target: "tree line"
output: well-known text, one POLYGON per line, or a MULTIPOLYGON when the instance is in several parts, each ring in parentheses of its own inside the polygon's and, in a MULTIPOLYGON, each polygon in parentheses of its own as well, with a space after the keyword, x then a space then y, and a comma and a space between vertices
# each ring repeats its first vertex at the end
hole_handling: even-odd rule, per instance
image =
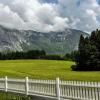
POLYGON ((8 60, 12 59, 10 60, 17 59, 36 59, 47 54, 45 52, 44 50, 31 50, 26 52, 20 51, 21 52, 15 51, 17 52, 11 51, 13 52, 10 51, 5 53, 1 52, 0 55, 0 60, 8 60))
POLYGON ((4 53, 5 52, 0 52, 0 60, 10 60, 23 59, 42 59, 55 60, 64 60, 62 59, 64 58, 59 55, 53 55, 45 54, 47 53, 43 50, 31 50, 26 52, 22 51, 18 52, 19 51, 14 52, 13 50, 11 53, 11 51, 4 53))

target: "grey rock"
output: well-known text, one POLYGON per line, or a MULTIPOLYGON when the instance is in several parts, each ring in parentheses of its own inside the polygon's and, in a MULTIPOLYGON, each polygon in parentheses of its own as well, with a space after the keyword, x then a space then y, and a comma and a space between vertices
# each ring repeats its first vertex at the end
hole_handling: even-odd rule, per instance
POLYGON ((38 49, 40 50, 44 50, 49 54, 64 54, 78 49, 78 44, 80 36, 82 33, 84 36, 88 36, 88 34, 79 30, 71 29, 66 29, 65 31, 61 32, 47 32, 49 33, 38 32, 30 30, 21 30, 11 29, 1 26, 0 27, 0 50, 1 52, 16 51, 23 51, 34 50, 38 49))

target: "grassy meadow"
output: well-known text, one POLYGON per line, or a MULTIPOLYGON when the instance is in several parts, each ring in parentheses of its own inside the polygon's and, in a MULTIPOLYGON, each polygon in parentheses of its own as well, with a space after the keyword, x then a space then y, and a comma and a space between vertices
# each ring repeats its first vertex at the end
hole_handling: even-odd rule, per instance
POLYGON ((91 72, 80 72, 72 71, 71 69, 71 65, 73 65, 76 63, 69 61, 65 61, 49 60, 3 60, 1 61, 0 62, 0 77, 9 76, 7 77, 16 78, 23 78, 27 76, 30 78, 41 79, 56 79, 54 78, 58 77, 63 80, 69 80, 86 81, 100 81, 100 73, 99 71, 95 72, 97 71, 91 72))

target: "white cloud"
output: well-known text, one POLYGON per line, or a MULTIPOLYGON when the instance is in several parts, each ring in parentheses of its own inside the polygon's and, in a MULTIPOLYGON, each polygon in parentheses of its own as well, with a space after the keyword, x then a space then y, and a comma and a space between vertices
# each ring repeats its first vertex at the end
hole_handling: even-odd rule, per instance
POLYGON ((59 0, 59 4, 57 6, 58 13, 59 11, 62 16, 63 14, 63 17, 67 17, 66 16, 68 17, 70 22, 69 25, 70 27, 80 29, 84 31, 88 31, 89 32, 97 28, 98 28, 98 27, 100 23, 100 7, 97 1, 98 0, 59 0), (80 2, 78 5, 77 2, 78 2, 80 1, 80 2))
POLYGON ((7 26, 9 26, 11 29, 12 27, 15 28, 15 27, 20 29, 21 26, 25 24, 24 23, 23 21, 16 12, 10 11, 12 10, 8 7, 10 6, 6 6, 2 4, 0 4, 0 24, 7 26))
POLYGON ((68 27, 73 28, 79 29, 85 31, 91 31, 97 28, 99 28, 98 27, 100 23, 100 7, 97 1, 98 0, 58 0, 58 3, 54 4, 55 3, 46 3, 40 2, 43 0, 0 0, 0 23, 9 27, 21 29, 30 29, 38 31, 46 32, 51 31, 62 31, 68 27), (76 3, 80 1, 80 3, 78 4, 76 3))

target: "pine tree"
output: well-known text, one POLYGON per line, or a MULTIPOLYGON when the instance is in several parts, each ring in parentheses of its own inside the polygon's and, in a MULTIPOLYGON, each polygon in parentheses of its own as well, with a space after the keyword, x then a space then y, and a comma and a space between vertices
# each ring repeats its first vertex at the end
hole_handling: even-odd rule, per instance
POLYGON ((86 59, 85 46, 85 40, 83 36, 83 35, 80 36, 79 47, 79 63, 80 61, 79 66, 83 66, 81 67, 85 66, 85 59, 86 61, 85 57, 86 59))
POLYGON ((92 32, 90 37, 88 37, 84 38, 81 34, 80 38, 78 52, 75 59, 77 65, 71 68, 74 70, 100 70, 100 30, 96 29, 98 30, 92 32))

